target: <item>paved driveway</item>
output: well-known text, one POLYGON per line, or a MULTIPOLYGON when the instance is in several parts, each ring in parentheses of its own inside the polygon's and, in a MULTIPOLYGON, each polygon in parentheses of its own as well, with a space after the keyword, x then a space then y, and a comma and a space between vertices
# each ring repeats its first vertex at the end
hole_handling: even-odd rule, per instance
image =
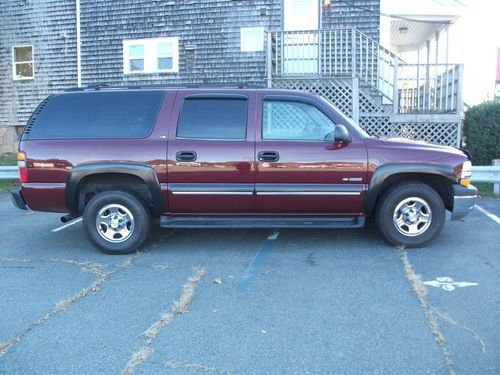
MULTIPOLYGON (((0 374, 358 374, 500 374, 500 225, 484 211, 474 210, 465 222, 448 222, 442 235, 428 248, 413 250, 396 249, 385 244, 374 229, 325 231, 305 230, 155 230, 143 252, 128 256, 108 256, 98 253, 86 242, 79 223, 56 232, 50 231, 60 226, 58 215, 18 211, 12 207, 6 194, 0 194, 0 374)), ((500 201, 483 201, 478 204, 494 215, 500 215, 500 201)))

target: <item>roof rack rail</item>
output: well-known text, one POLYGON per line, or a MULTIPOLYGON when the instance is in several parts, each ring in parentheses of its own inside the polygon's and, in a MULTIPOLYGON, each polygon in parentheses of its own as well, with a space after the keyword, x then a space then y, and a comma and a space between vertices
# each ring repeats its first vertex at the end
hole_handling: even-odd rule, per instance
POLYGON ((265 85, 252 84, 244 83, 197 83, 175 84, 170 85, 168 84, 156 84, 138 85, 134 85, 112 86, 106 83, 94 83, 96 84, 91 84, 84 87, 74 87, 63 90, 66 92, 81 91, 88 91, 106 89, 142 89, 165 88, 179 89, 202 88, 217 88, 240 89, 251 89, 266 88, 265 85))

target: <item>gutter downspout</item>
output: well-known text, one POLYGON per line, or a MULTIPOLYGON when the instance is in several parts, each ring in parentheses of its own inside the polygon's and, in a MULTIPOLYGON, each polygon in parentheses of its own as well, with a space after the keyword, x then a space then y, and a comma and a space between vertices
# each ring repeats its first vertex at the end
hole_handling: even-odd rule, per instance
POLYGON ((81 40, 80 13, 80 0, 76 0, 76 37, 77 59, 77 87, 81 87, 81 40))

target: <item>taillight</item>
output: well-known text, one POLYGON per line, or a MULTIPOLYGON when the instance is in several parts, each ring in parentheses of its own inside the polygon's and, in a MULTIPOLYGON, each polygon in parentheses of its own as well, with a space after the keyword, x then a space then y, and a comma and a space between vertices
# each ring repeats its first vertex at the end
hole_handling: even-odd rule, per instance
POLYGON ((27 183, 28 181, 28 177, 26 161, 26 156, 24 152, 18 152, 17 154, 19 177, 21 183, 27 183))

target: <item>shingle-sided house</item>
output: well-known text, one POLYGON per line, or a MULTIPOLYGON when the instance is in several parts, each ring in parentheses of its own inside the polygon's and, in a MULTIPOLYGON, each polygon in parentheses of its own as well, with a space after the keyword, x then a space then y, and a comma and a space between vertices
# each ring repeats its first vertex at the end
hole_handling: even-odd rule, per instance
POLYGON ((115 86, 157 84, 180 85, 255 85, 303 89, 320 93, 373 134, 420 138, 439 143, 456 144, 460 136, 460 66, 451 65, 431 67, 429 60, 423 68, 411 66, 380 45, 380 0, 126 0, 1 0, 0 5, 0 143, 0 152, 14 151, 17 134, 36 107, 48 94, 76 86, 109 85, 115 86))

